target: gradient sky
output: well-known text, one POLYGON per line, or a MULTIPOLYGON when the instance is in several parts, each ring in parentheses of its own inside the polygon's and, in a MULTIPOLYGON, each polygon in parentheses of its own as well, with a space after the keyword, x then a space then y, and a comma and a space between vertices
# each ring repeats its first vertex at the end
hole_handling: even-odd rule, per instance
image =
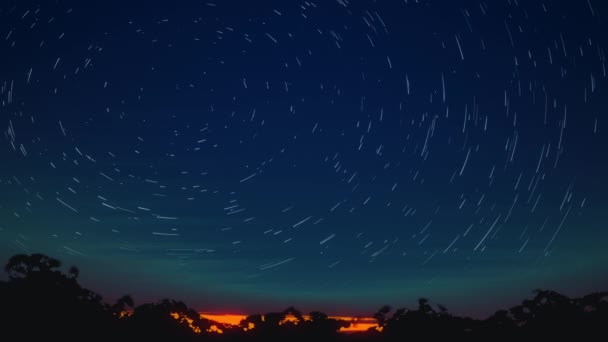
POLYGON ((13 1, 0 4, 0 125, 4 134, 0 146, 0 260, 17 253, 43 252, 81 268, 82 283, 111 299, 129 292, 139 304, 165 297, 179 299, 202 311, 243 313, 276 310, 293 305, 304 311, 321 310, 333 314, 370 314, 383 305, 410 306, 423 295, 457 313, 480 316, 528 296, 534 288, 550 288, 572 295, 607 289, 608 198, 606 37, 608 8, 604 1, 388 1, 214 1, 147 2, 13 1))

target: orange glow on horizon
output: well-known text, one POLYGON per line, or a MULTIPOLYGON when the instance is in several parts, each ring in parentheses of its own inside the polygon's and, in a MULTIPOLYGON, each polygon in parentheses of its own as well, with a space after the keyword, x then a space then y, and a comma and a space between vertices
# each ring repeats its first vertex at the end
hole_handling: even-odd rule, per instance
POLYGON ((216 314, 204 313, 200 313, 202 317, 215 322, 237 326, 239 325, 241 321, 247 317, 246 315, 230 314, 216 314))
MULTIPOLYGON (((353 332, 361 332, 366 331, 370 328, 377 327, 375 319, 368 317, 359 317, 337 316, 330 316, 330 318, 343 320, 351 323, 351 327, 340 329, 340 332, 348 333, 353 332)), ((245 319, 248 315, 230 314, 201 313, 202 317, 219 323, 236 326, 240 325, 240 322, 245 319)), ((292 321, 296 318, 288 315, 286 320, 292 321)))
POLYGON ((343 320, 351 323, 351 326, 347 328, 341 328, 339 332, 363 332, 369 330, 370 328, 374 328, 378 329, 376 319, 369 317, 357 317, 337 316, 333 316, 329 318, 331 318, 343 320))

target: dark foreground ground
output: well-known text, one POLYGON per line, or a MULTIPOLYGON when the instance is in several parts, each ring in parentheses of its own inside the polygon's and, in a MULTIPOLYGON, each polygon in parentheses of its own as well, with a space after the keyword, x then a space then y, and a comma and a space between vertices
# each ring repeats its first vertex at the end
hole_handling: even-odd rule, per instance
POLYGON ((79 272, 74 266, 65 274, 59 270, 60 261, 42 254, 12 256, 5 268, 10 280, 0 283, 0 341, 30 341, 43 339, 47 341, 298 341, 352 341, 463 340, 506 340, 538 338, 544 340, 552 338, 583 340, 604 340, 608 329, 608 292, 593 293, 580 298, 571 298, 550 290, 535 290, 532 298, 523 300, 521 304, 508 309, 498 311, 484 321, 451 315, 442 305, 431 305, 427 299, 420 298, 415 309, 401 308, 394 310, 387 306, 382 307, 373 315, 379 326, 362 333, 339 333, 340 328, 350 326, 349 322, 330 318, 322 312, 312 312, 306 317, 292 306, 283 311, 250 315, 237 326, 230 326, 204 319, 195 311, 182 302, 168 299, 158 302, 135 306, 131 297, 125 296, 112 304, 104 302, 100 295, 80 286, 77 280, 79 272))

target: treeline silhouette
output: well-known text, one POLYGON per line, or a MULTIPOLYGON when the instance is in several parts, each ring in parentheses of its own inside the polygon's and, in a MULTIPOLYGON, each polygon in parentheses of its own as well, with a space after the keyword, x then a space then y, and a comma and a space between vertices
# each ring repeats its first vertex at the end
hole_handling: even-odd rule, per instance
POLYGON ((351 322, 331 318, 321 312, 312 312, 306 317, 292 306, 283 311, 250 315, 236 327, 204 319, 198 312, 180 301, 165 299, 158 302, 135 306, 131 296, 123 296, 113 304, 105 303, 100 295, 78 284, 79 269, 72 267, 64 274, 60 269, 60 260, 41 254, 19 255, 12 256, 5 267, 9 281, 0 281, 0 333, 17 341, 43 340, 84 341, 276 341, 286 340, 309 341, 400 341, 417 338, 432 339, 445 338, 475 340, 526 338, 535 337, 544 339, 576 336, 578 341, 583 335, 597 340, 604 336, 608 327, 608 292, 595 293, 573 299, 553 291, 536 289, 533 297, 507 310, 500 310, 488 318, 481 320, 452 315, 442 305, 433 305, 428 299, 420 298, 416 309, 382 307, 373 316, 378 325, 364 332, 340 333, 341 328, 350 326, 351 322))

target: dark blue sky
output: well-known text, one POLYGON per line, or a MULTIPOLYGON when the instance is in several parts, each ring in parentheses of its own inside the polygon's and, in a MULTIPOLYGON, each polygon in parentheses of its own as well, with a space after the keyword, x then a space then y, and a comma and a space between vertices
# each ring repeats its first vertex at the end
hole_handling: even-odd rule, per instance
POLYGON ((0 257, 5 260, 14 253, 44 252, 82 268, 84 284, 110 298, 130 292, 139 303, 165 297, 181 299, 201 311, 268 311, 294 305, 305 310, 320 309, 330 313, 369 314, 384 304, 408 305, 425 295, 460 314, 482 315, 525 296, 534 288, 551 288, 572 295, 605 288, 608 233, 606 109, 606 6, 600 1, 335 1, 184 1, 177 5, 170 2, 103 2, 93 5, 77 1, 6 1, 0 7, 0 124, 4 134, 0 149, 0 257))

